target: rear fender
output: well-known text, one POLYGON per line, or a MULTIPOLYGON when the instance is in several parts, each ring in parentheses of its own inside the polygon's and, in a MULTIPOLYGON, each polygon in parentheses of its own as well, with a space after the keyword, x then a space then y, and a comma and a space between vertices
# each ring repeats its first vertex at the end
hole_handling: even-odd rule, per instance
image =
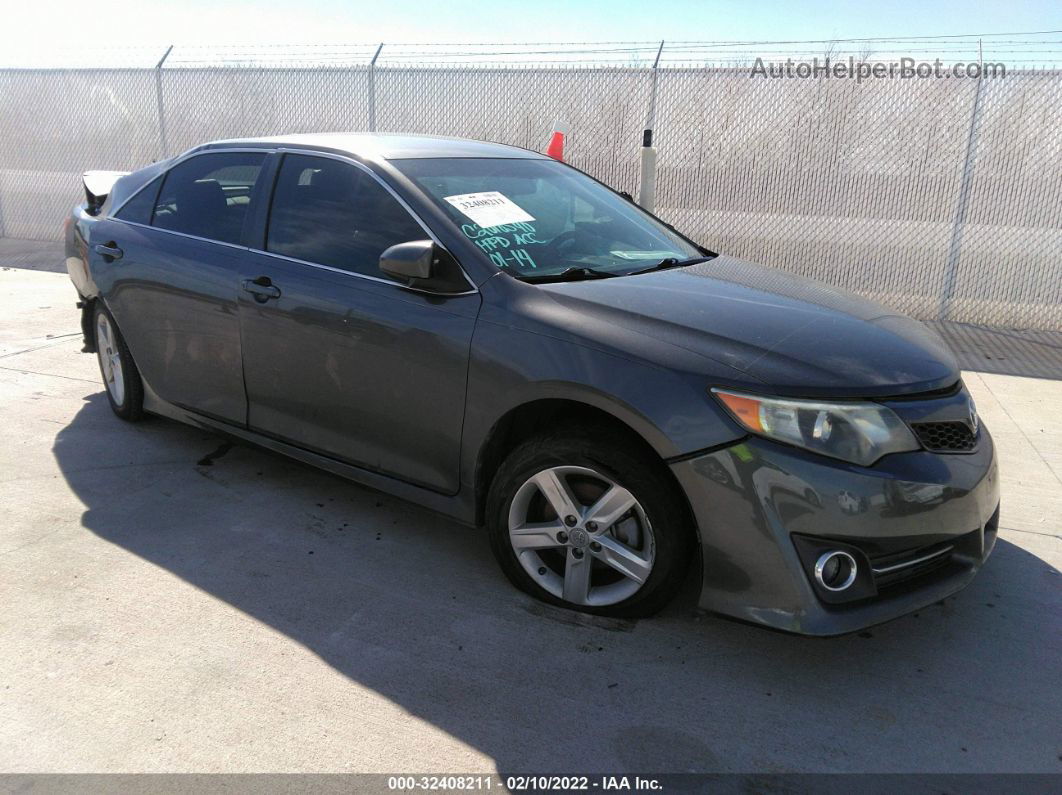
POLYGON ((64 224, 65 262, 67 272, 79 295, 84 298, 96 297, 97 291, 90 269, 89 242, 91 227, 98 222, 96 218, 87 214, 85 204, 74 207, 64 224))

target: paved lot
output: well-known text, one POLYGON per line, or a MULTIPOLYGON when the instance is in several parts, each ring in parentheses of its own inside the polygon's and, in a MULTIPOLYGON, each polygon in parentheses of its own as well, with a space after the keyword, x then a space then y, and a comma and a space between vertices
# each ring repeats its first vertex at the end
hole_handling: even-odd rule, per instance
POLYGON ((63 275, 8 267, 0 272, 0 419, 5 435, 0 462, 0 771, 358 771, 513 772, 1062 771, 1062 543, 1062 380, 970 372, 965 377, 1001 450, 1004 505, 1000 541, 987 569, 967 590, 943 604, 855 636, 825 641, 780 635, 695 613, 689 594, 659 618, 633 623, 593 621, 545 608, 511 589, 495 566, 484 537, 435 515, 284 459, 163 420, 124 425, 107 408, 94 357, 81 354, 73 290, 63 275))

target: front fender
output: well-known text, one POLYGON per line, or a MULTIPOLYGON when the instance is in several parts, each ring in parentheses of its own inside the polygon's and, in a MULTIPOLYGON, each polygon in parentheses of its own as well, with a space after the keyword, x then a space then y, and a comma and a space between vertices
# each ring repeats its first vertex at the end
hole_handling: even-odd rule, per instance
POLYGON ((579 402, 606 412, 636 432, 665 460, 724 444, 745 436, 709 397, 702 376, 678 372, 633 358, 629 358, 582 344, 486 320, 481 316, 473 337, 462 448, 462 482, 473 484, 477 456, 495 424, 510 411, 524 404, 543 399, 561 399, 579 402))

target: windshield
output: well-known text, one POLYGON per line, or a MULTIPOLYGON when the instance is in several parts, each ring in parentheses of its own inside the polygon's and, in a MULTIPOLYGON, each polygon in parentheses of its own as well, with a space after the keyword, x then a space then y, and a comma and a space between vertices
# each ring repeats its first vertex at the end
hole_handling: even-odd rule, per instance
POLYGON ((598 275, 624 275, 668 261, 672 264, 703 255, 700 250, 617 194, 579 172, 554 160, 449 158, 396 160, 391 163, 425 192, 484 253, 497 267, 519 278, 539 278, 567 272, 598 275))

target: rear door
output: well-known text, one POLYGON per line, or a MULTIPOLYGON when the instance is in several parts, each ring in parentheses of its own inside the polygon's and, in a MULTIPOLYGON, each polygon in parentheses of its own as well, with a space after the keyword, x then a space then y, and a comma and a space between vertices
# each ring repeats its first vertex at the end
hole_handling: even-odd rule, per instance
POLYGON ((377 269, 380 252, 393 244, 429 238, 429 233, 368 169, 344 159, 287 152, 280 162, 261 251, 241 274, 244 286, 240 298, 244 373, 249 403, 248 425, 252 429, 326 455, 446 493, 458 491, 460 443, 470 343, 481 297, 470 285, 468 294, 445 296, 414 291, 386 277, 377 269))
POLYGON ((99 261, 93 272, 104 276, 101 289, 147 385, 165 401, 242 426, 246 421, 247 404, 243 383, 237 294, 242 263, 247 254, 243 229, 250 216, 252 197, 268 153, 260 151, 226 151, 197 154, 179 163, 149 187, 136 194, 107 221, 94 227, 91 250, 99 261), (118 258, 94 252, 99 244, 107 247, 100 251, 120 254, 118 258))

